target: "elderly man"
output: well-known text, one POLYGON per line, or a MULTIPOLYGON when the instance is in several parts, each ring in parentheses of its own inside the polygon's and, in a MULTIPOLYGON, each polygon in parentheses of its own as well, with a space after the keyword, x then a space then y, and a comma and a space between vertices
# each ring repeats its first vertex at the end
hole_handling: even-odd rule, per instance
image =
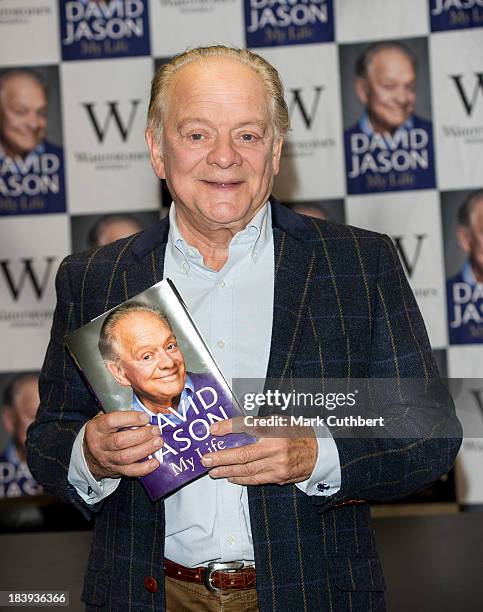
POLYGON ((345 143, 348 193, 354 193, 434 187, 434 159, 431 123, 418 117, 414 113, 416 94, 417 62, 412 52, 403 44, 391 41, 376 43, 367 47, 358 60, 356 67, 355 89, 358 98, 366 109, 356 124, 345 131, 345 143))
POLYGON ((458 221, 457 236, 460 247, 467 254, 467 259, 462 268, 457 274, 447 280, 447 293, 450 340, 451 344, 483 343, 483 190, 478 190, 469 194, 465 199, 458 212, 458 221))
MULTIPOLYGON (((66 258, 58 273, 58 304, 41 382, 42 403, 38 419, 29 432, 29 461, 37 477, 96 521, 83 598, 91 609, 138 610, 360 610, 384 610, 384 585, 365 499, 392 499, 422 487, 450 468, 460 443, 460 432, 449 397, 437 383, 437 373, 422 321, 391 241, 386 237, 301 216, 281 207, 270 195, 289 121, 277 70, 253 52, 222 47, 206 47, 184 52, 162 67, 153 80, 146 135, 156 176, 166 179, 174 201, 167 220, 137 236, 94 251, 66 258), (146 422, 137 413, 119 412, 101 416, 64 351, 63 335, 163 278, 168 275, 178 288, 226 377, 290 381, 302 378, 320 379, 362 377, 396 378, 400 394, 401 377, 423 377, 426 388, 434 378, 440 398, 425 398, 433 419, 419 419, 419 404, 403 401, 404 417, 389 420, 386 438, 355 439, 337 434, 315 437, 314 432, 280 438, 262 437, 252 445, 204 456, 211 475, 194 481, 160 503, 150 504, 135 477, 156 469, 156 460, 137 463, 160 444, 157 430, 144 427, 118 433, 119 427, 133 427, 146 422), (93 455, 100 467, 93 479, 88 455, 93 455), (74 464, 80 477, 74 486, 69 476, 74 464)), ((212 429, 216 436, 231 431, 230 421, 212 429)))
POLYGON ((35 212, 52 212, 65 210, 64 195, 63 156, 62 149, 46 140, 48 102, 46 85, 35 71, 15 68, 6 70, 0 74, 0 205, 4 212, 24 213, 35 212))

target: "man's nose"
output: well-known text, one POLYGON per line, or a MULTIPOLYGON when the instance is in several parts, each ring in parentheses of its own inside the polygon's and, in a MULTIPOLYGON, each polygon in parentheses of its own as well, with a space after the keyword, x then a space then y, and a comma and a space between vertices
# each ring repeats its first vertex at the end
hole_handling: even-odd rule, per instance
POLYGON ((173 367, 175 362, 172 357, 169 353, 162 349, 160 349, 157 353, 157 366, 161 369, 171 368, 173 367))
POLYGON ((207 156, 207 164, 217 165, 222 168, 228 168, 233 165, 241 165, 242 161, 242 157, 235 146, 230 135, 219 135, 215 140, 213 146, 207 156))
POLYGON ((32 113, 28 115, 27 120, 28 125, 31 130, 36 131, 40 128, 41 122, 42 121, 40 117, 35 113, 32 113))

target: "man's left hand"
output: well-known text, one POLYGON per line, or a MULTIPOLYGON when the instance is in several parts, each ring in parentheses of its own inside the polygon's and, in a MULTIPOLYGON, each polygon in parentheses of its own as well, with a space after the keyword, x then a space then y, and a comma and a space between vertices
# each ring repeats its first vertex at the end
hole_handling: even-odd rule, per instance
MULTIPOLYGON (((237 448, 222 450, 204 455, 202 461, 203 465, 209 468, 209 475, 213 478, 226 478, 233 483, 243 485, 274 484, 284 484, 302 482, 310 477, 316 464, 318 453, 318 444, 312 427, 305 427, 288 426, 283 428, 283 437, 260 437, 260 428, 245 428, 244 431, 258 437, 257 442, 237 448)), ((234 428, 232 418, 213 424, 210 430, 213 435, 222 436, 233 432, 234 428)), ((238 425, 234 430, 239 433, 238 425)))

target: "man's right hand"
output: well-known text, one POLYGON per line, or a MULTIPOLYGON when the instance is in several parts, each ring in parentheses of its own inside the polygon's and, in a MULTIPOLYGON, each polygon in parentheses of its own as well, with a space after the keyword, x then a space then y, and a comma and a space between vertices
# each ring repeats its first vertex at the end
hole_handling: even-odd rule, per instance
POLYGON ((123 476, 134 477, 147 475, 160 465, 157 459, 152 458, 146 461, 139 462, 160 449, 163 443, 159 428, 155 426, 146 426, 149 421, 148 415, 135 411, 117 411, 108 413, 101 413, 86 423, 83 447, 84 454, 88 468, 95 479, 100 480, 104 478, 119 478, 123 476), (120 430, 124 428, 136 428, 120 430))

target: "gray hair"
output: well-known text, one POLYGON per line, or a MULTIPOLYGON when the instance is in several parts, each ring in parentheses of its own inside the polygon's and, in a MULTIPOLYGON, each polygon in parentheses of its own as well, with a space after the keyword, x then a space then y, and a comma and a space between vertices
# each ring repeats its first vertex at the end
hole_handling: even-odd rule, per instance
POLYGON ((375 43, 368 46, 357 60, 355 68, 356 76, 366 79, 368 75, 368 71, 374 58, 380 51, 389 50, 397 50, 406 56, 412 64, 415 72, 417 72, 418 66, 417 58, 411 50, 405 45, 397 41, 385 41, 375 43))
POLYGON ((170 321, 163 312, 163 311, 156 306, 138 301, 130 301, 121 305, 110 312, 105 319, 101 328, 98 344, 98 348, 104 361, 118 361, 119 357, 116 348, 115 328, 118 322, 125 317, 133 313, 140 312, 146 312, 154 315, 172 331, 173 331, 170 321))
POLYGON ((259 55, 249 50, 219 45, 199 47, 186 51, 175 56, 167 63, 158 69, 152 81, 151 92, 146 128, 152 133, 158 144, 161 140, 163 125, 163 117, 166 110, 169 87, 175 74, 184 66, 195 61, 206 61, 206 59, 214 57, 234 59, 251 68, 261 78, 271 106, 271 116, 276 135, 283 135, 288 131, 290 124, 288 109, 284 97, 283 85, 278 72, 269 62, 259 55))

